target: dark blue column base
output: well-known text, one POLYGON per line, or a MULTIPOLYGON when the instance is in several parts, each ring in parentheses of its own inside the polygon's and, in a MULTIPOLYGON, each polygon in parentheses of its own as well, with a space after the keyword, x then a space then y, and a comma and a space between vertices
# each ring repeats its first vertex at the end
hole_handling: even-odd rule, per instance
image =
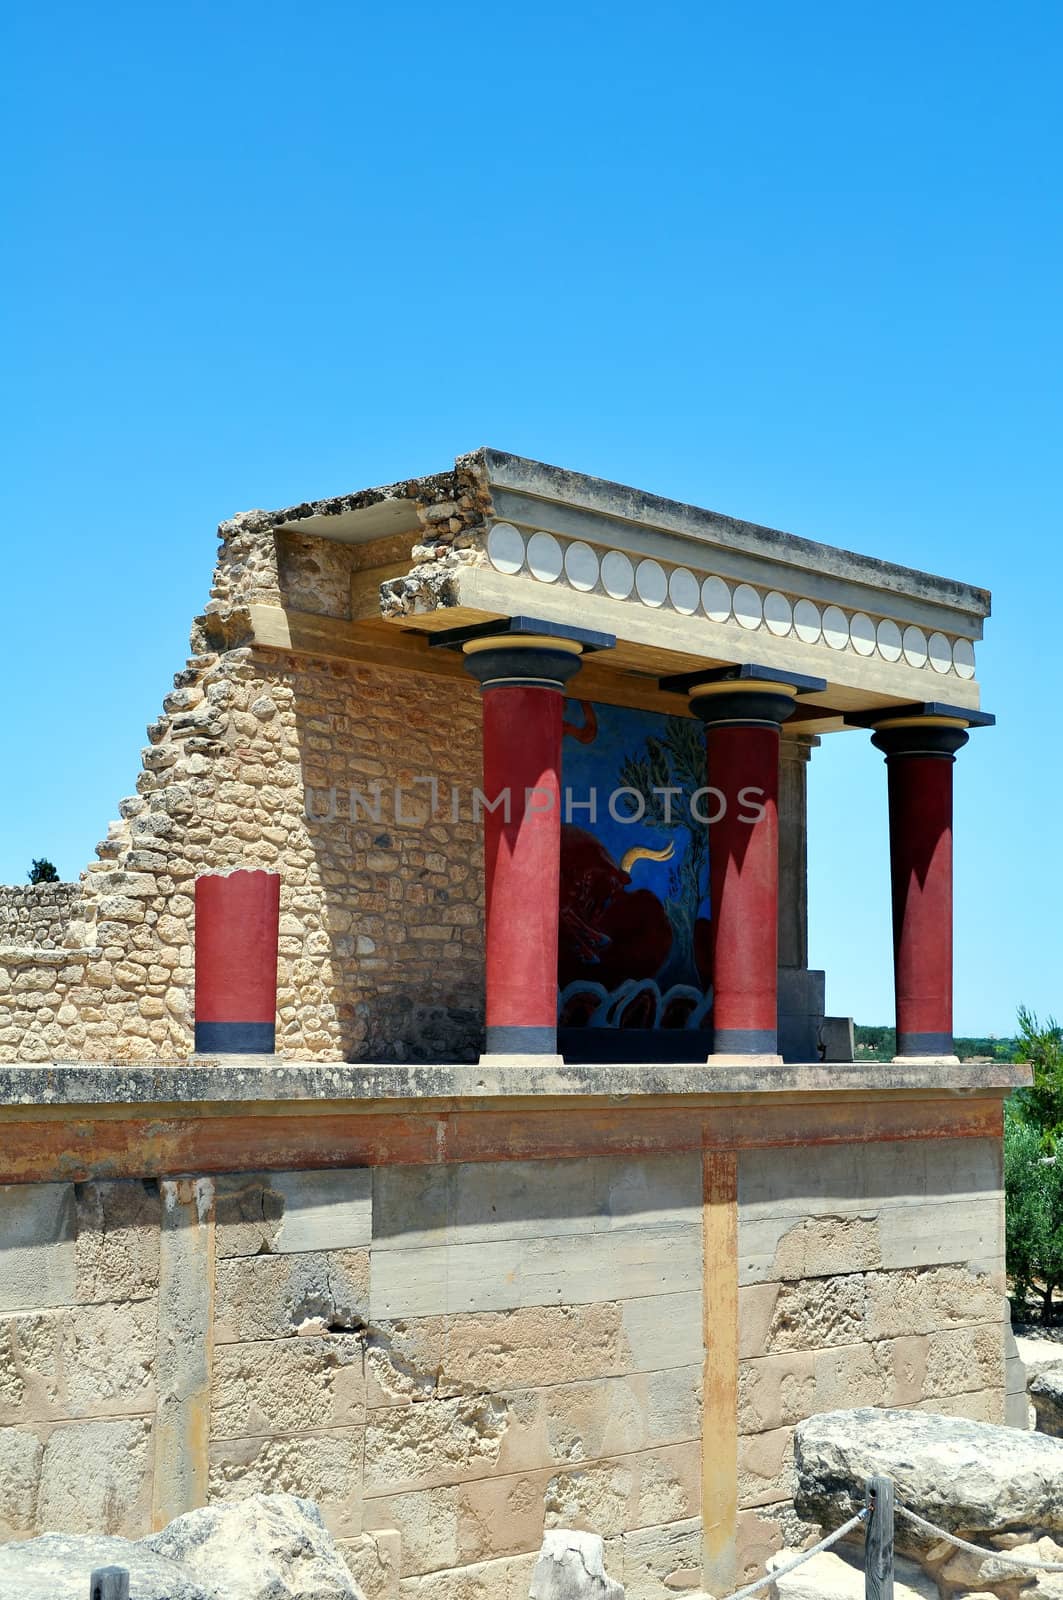
POLYGON ((513 1025, 494 1025, 486 1028, 486 1053, 510 1055, 555 1055, 557 1051, 557 1032, 555 1026, 513 1025))
POLYGON ((717 1029, 714 1033, 714 1053, 721 1055, 735 1054, 764 1055, 777 1055, 777 1031, 773 1029, 717 1029))
POLYGON ((236 1053, 269 1054, 275 1053, 275 1023, 197 1021, 195 1025, 195 1049, 197 1054, 232 1054, 236 1053))
POLYGON ((925 1057, 952 1056, 955 1052, 952 1032, 917 1032, 897 1034, 897 1056, 902 1057, 906 1056, 925 1057))

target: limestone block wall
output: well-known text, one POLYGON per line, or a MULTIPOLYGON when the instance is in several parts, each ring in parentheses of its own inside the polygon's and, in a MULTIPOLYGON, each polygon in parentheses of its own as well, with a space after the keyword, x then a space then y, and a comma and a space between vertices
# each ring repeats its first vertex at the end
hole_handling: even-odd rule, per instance
POLYGON ((0 949, 31 947, 55 948, 62 945, 78 894, 78 886, 71 883, 43 883, 35 885, 0 885, 0 949))
POLYGON ((702 1302, 702 1162, 698 1154, 232 1174, 212 1178, 8 1186, 0 1191, 0 1538, 52 1528, 140 1533, 193 1504, 279 1488, 316 1498, 368 1596, 446 1593, 467 1579, 484 1597, 524 1595, 544 1525, 589 1526, 607 1537, 610 1569, 641 1600, 695 1581, 700 1565, 702 1302))
POLYGON ((738 1166, 738 1389, 740 1552, 749 1570, 780 1544, 792 1491, 792 1442, 795 1423, 817 1412, 859 1406, 902 1406, 999 1423, 1005 1422, 1005 1343, 1008 1332, 1004 1274, 1001 1144, 997 1139, 936 1139, 745 1153, 738 1166))

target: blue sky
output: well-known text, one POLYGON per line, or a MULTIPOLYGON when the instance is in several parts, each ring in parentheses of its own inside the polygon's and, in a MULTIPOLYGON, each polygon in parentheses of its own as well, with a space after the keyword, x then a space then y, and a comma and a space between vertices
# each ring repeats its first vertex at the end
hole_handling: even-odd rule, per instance
MULTIPOLYGON (((0 881, 19 880, 38 853, 75 876, 133 782, 145 729, 185 654, 189 620, 206 599, 218 518, 437 469, 484 442, 988 586, 995 598, 978 672, 1000 728, 975 736, 957 764, 957 1031, 1010 1031, 1017 1003, 1063 1011, 1057 640, 1060 608, 1061 139, 1057 89, 1063 58, 1063 13, 1052 4, 844 4, 464 5, 44 4, 7 11, 2 274, 6 668, 0 700, 0 881)), ((827 968, 829 1007, 869 1022, 891 1017, 884 767, 861 733, 826 740, 811 768, 811 958, 827 968)))

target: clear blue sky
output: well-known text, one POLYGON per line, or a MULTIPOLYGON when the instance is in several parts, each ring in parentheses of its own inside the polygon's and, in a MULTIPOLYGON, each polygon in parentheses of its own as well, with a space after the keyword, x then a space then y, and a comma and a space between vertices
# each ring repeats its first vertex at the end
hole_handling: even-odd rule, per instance
MULTIPOLYGON (((0 881, 19 880, 38 853, 76 876, 135 778, 144 732, 185 653, 189 621, 207 597, 218 518, 439 468, 484 442, 991 587, 995 603, 978 671, 1000 729, 975 736, 957 764, 957 1031, 1010 1031, 1017 1003, 1062 1011, 1059 726, 1061 308, 1063 12, 1050 3, 668 5, 305 4, 53 5, 7 12, 3 202, 5 657, 0 722, 0 881)), ((832 737, 815 756, 811 784, 811 960, 829 970, 829 1007, 871 1022, 891 1017, 884 767, 862 734, 832 737)))

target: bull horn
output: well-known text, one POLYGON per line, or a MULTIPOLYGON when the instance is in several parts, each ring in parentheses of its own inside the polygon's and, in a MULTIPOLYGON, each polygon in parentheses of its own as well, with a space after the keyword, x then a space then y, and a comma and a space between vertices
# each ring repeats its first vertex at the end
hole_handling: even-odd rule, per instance
POLYGON ((632 866, 640 860, 647 860, 657 862, 665 862, 671 860, 675 852, 674 840, 661 850, 654 850, 644 847, 634 847, 628 850, 621 859, 620 868, 624 873, 629 873, 632 866))

